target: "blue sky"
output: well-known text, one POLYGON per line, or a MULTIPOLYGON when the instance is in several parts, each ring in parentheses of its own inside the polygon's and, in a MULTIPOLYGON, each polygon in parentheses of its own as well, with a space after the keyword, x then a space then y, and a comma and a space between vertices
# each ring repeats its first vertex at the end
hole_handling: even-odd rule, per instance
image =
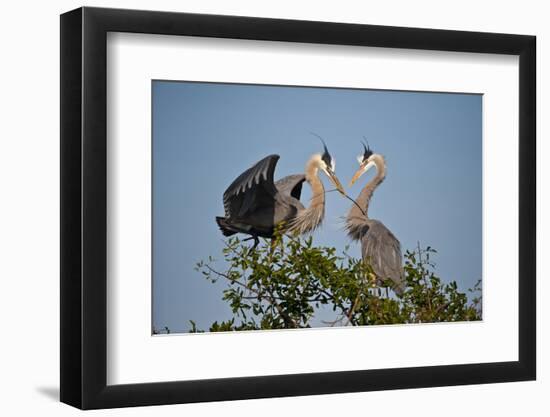
MULTIPOLYGON (((445 281, 456 280, 461 290, 472 287, 481 276, 482 266, 482 95, 344 89, 153 81, 153 325, 157 328, 168 326, 173 332, 188 331, 190 319, 206 329, 212 322, 231 318, 231 311, 221 299, 224 282, 212 285, 193 269, 196 262, 209 256, 219 257, 224 242, 213 218, 223 214, 222 194, 234 178, 264 156, 275 153, 281 156, 275 172, 275 180, 287 175, 303 172, 306 160, 314 153, 322 151, 319 140, 308 132, 314 132, 322 136, 336 162, 336 174, 346 187, 358 166, 356 158, 362 151, 361 139, 366 136, 374 152, 384 155, 387 163, 387 178, 374 194, 369 211, 369 216, 383 222, 400 240, 403 251, 416 247, 417 242, 437 248, 437 274, 445 281)), ((316 244, 333 246, 341 250, 351 243, 350 253, 360 257, 360 245, 350 242, 343 230, 342 216, 346 215, 351 202, 334 193, 328 193, 324 226, 313 235, 316 244)), ((373 174, 374 169, 346 191, 354 198, 373 174)), ((307 205, 311 194, 306 184, 301 200, 307 205)), ((327 189, 334 188, 323 178, 327 189)))

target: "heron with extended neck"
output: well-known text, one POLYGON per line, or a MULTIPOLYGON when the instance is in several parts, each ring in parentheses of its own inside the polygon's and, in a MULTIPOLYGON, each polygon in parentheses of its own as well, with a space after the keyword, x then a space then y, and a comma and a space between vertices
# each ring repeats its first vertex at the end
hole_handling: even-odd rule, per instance
POLYGON ((392 281, 394 291, 400 295, 404 289, 404 284, 401 249, 400 243, 388 228, 382 222, 368 217, 369 204, 372 196, 377 187, 383 182, 386 176, 386 164, 383 156, 372 152, 368 145, 363 144, 364 150, 363 154, 358 157, 359 168, 355 173, 350 183, 350 187, 372 167, 376 167, 376 175, 365 185, 349 211, 346 221, 346 228, 350 237, 354 240, 361 241, 362 260, 369 264, 374 272, 377 285, 388 279, 392 281))
POLYGON ((216 217, 216 221, 224 236, 230 236, 237 233, 242 233, 250 235, 249 239, 255 239, 254 248, 259 242, 258 237, 273 238, 276 230, 280 229, 286 233, 295 234, 303 234, 315 230, 323 221, 325 209, 325 190, 322 182, 318 175, 319 171, 323 172, 334 185, 338 191, 345 195, 343 187, 335 174, 335 162, 323 141, 324 153, 312 155, 306 164, 305 174, 288 175, 275 183, 273 177, 279 155, 269 155, 261 160, 237 177, 224 193, 223 198, 225 217, 216 217), (305 207, 300 200, 302 185, 306 181, 312 189, 312 197, 309 207, 305 207))

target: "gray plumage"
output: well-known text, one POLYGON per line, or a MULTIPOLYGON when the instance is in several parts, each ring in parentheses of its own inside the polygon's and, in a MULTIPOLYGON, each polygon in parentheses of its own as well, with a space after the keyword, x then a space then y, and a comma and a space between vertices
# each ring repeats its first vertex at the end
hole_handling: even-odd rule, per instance
POLYGON ((248 234, 257 242, 258 237, 272 238, 277 225, 287 223, 295 217, 299 211, 304 210, 304 206, 300 201, 302 185, 305 180, 305 175, 301 174, 287 176, 274 183, 273 178, 275 168, 280 155, 269 155, 258 162, 235 179, 224 193, 223 198, 225 217, 217 217, 216 220, 220 229, 225 236, 230 236, 236 233, 243 233, 248 234))
POLYGON ((303 183, 306 179, 304 174, 296 174, 292 175, 289 175, 279 180, 275 183, 275 186, 280 193, 292 196, 293 197, 298 200, 300 200, 302 187, 303 183))
POLYGON ((346 228, 351 239, 361 242, 362 259, 371 266, 376 277, 379 286, 383 280, 390 279, 393 283, 393 289, 400 295, 404 289, 404 280, 402 262, 402 256, 400 243, 390 230, 381 222, 368 217, 368 211, 370 200, 374 191, 383 181, 385 177, 385 162, 382 156, 366 150, 365 155, 358 171, 352 180, 352 184, 356 180, 368 169, 367 164, 369 162, 377 167, 377 174, 363 189, 356 200, 357 205, 352 206, 346 220, 346 228))
POLYGON ((236 233, 248 233, 255 242, 255 247, 259 242, 258 237, 273 238, 276 227, 281 227, 284 233, 296 235, 312 232, 320 225, 324 217, 325 195, 324 186, 318 175, 319 170, 324 172, 340 193, 345 194, 343 187, 334 172, 334 161, 324 143, 324 154, 313 154, 306 164, 305 174, 298 174, 287 176, 274 183, 273 178, 275 168, 279 155, 269 155, 244 172, 228 187, 223 196, 225 217, 215 217, 218 225, 225 236, 230 236, 236 233), (312 194, 310 205, 306 208, 300 201, 302 186, 305 181, 310 185, 312 194))
POLYGON ((389 279, 394 283, 394 289, 399 295, 403 290, 403 279, 402 256, 400 243, 390 230, 381 222, 373 219, 358 218, 354 219, 348 219, 347 227, 349 236, 353 239, 361 242, 361 249, 362 259, 370 265, 377 278, 378 285, 382 284, 382 280, 389 279))

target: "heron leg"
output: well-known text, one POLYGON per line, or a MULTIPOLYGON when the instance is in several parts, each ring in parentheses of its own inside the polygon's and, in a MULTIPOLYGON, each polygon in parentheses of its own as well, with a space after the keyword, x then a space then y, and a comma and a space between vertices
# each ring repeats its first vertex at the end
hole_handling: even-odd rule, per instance
POLYGON ((260 241, 257 235, 251 235, 251 237, 245 239, 242 241, 254 240, 254 244, 252 248, 253 250, 256 249, 256 248, 260 242, 260 241))
POLYGON ((278 244, 278 240, 274 238, 272 238, 271 241, 270 250, 270 254, 272 254, 274 253, 276 249, 278 244))

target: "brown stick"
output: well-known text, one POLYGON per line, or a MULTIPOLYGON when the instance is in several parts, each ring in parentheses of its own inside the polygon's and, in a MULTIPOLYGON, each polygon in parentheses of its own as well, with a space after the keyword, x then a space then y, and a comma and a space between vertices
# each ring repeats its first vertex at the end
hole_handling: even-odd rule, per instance
POLYGON ((354 312, 359 302, 360 294, 360 292, 358 292, 353 304, 347 315, 347 319, 348 319, 345 325, 346 326, 348 326, 350 323, 354 312))

